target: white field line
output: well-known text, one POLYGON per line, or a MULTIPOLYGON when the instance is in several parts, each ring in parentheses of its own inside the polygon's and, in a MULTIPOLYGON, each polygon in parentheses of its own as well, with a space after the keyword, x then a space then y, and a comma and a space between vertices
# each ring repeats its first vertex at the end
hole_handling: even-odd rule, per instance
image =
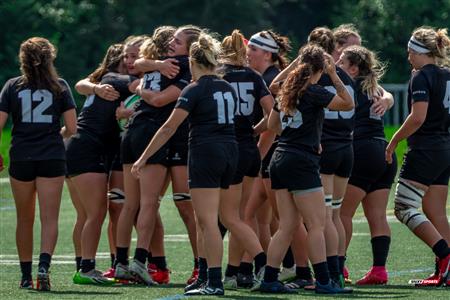
POLYGON ((0 184, 4 184, 9 183, 9 178, 0 178, 0 184))

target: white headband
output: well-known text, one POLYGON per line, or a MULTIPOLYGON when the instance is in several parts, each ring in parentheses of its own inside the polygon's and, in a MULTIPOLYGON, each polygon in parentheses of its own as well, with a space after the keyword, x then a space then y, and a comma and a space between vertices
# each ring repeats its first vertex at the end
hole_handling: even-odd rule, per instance
POLYGON ((268 34, 266 36, 268 37, 263 37, 260 32, 255 34, 250 38, 248 45, 252 45, 258 48, 268 51, 272 53, 278 53, 279 51, 279 47, 278 45, 272 37, 268 34))
POLYGON ((431 52, 424 44, 420 42, 413 36, 412 35, 410 39, 408 42, 408 48, 409 48, 418 53, 423 54, 429 53, 431 52))

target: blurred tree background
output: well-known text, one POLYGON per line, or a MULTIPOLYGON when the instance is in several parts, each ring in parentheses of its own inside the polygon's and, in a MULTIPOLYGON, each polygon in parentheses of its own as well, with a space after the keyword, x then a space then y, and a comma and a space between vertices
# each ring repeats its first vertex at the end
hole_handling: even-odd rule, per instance
POLYGON ((174 25, 193 24, 205 27, 224 36, 228 34, 235 28, 239 28, 248 37, 260 30, 271 28, 284 35, 289 36, 295 48, 290 56, 294 57, 299 46, 305 42, 308 34, 314 27, 321 26, 335 27, 343 23, 354 23, 360 31, 364 45, 378 52, 380 56, 390 66, 383 82, 403 83, 409 79, 409 67, 406 56, 406 43, 413 29, 424 24, 445 29, 449 27, 450 0, 307 0, 191 0, 60 0, 34 1, 30 0, 0 1, 0 55, 0 84, 3 85, 8 78, 19 75, 18 50, 21 42, 32 36, 43 36, 52 41, 58 49, 56 64, 61 77, 65 78, 72 86, 80 79, 86 77, 99 63, 109 45, 125 39, 128 35, 151 34, 154 28, 160 25, 174 25))

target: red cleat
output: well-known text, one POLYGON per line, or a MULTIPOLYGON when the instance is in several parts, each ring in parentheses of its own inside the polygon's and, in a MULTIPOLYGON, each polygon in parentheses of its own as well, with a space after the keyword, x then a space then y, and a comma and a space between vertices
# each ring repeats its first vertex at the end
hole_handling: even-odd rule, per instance
POLYGON ((103 276, 107 278, 114 278, 115 276, 115 269, 113 268, 111 268, 109 269, 103 273, 103 276))
POLYGON ((343 273, 344 279, 346 284, 351 284, 352 282, 352 281, 349 277, 349 272, 347 267, 345 265, 344 268, 343 273))
POLYGON ((147 270, 150 276, 151 275, 152 277, 152 273, 156 272, 157 268, 155 264, 151 263, 148 263, 147 266, 147 270))
POLYGON ((192 272, 191 276, 187 281, 187 285, 189 285, 193 283, 193 282, 197 280, 199 274, 199 270, 198 268, 194 268, 192 272))
POLYGON ((447 280, 449 276, 450 270, 450 254, 448 254, 444 259, 440 259, 438 263, 439 268, 438 281, 439 279, 438 286, 442 286, 443 284, 447 284, 447 280))
POLYGON ((166 269, 166 270, 157 269, 151 271, 153 272, 149 273, 153 280, 159 284, 168 284, 170 280, 170 270, 166 269))
POLYGON ((365 276, 356 282, 356 285, 379 285, 386 284, 388 281, 388 274, 386 268, 383 266, 373 266, 365 275, 365 276))

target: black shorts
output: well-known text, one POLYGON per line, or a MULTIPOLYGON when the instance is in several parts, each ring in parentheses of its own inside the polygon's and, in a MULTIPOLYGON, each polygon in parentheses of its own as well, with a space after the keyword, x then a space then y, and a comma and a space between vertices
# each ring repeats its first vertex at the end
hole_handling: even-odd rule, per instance
POLYGON ((405 155, 399 177, 405 179, 407 179, 418 182, 427 186, 434 185, 448 185, 450 174, 450 150, 433 150, 413 149, 409 149, 405 155))
POLYGON ((110 140, 107 146, 107 151, 106 160, 107 170, 112 171, 123 171, 122 163, 121 158, 120 152, 121 144, 121 140, 119 136, 118 137, 110 140))
POLYGON ((238 145, 239 154, 237 170, 232 181, 232 185, 242 183, 244 176, 251 177, 257 177, 259 173, 261 162, 259 151, 257 147, 256 143, 245 143, 238 145))
POLYGON ((261 164, 261 177, 264 178, 270 178, 270 174, 269 169, 271 159, 275 150, 277 146, 277 143, 273 143, 265 157, 262 159, 261 164))
MULTIPOLYGON (((131 126, 125 131, 122 139, 121 150, 121 159, 123 164, 132 164, 136 162, 144 151, 153 137, 156 133, 160 127, 157 123, 149 121, 149 122, 142 123, 131 126)), ((152 156, 147 160, 146 164, 160 164, 166 166, 167 164, 167 160, 168 148, 166 143, 152 156)))
POLYGON ((327 151, 325 147, 321 154, 320 163, 320 173, 328 175, 336 175, 340 177, 346 178, 350 177, 353 165, 353 146, 351 145, 338 149, 339 150, 327 151))
POLYGON ((185 122, 180 126, 175 133, 167 143, 168 147, 167 165, 170 167, 173 166, 187 166, 188 148, 188 143, 189 129, 188 124, 189 123, 185 122))
POLYGON ((99 139, 84 131, 79 131, 69 139, 66 144, 67 174, 70 177, 85 173, 108 173, 109 171, 106 162, 107 157, 105 144, 99 139))
POLYGON ((52 178, 62 176, 64 176, 66 171, 66 162, 63 160, 43 160, 39 161, 11 161, 9 168, 9 175, 13 178, 20 181, 32 181, 39 177, 52 178))
POLYGON ((189 188, 219 188, 226 189, 230 186, 238 164, 238 148, 237 144, 231 143, 206 143, 189 149, 188 163, 189 181, 189 188))
POLYGON ((382 189, 390 189, 397 173, 397 159, 395 153, 393 156, 393 160, 392 164, 387 164, 385 157, 385 150, 387 145, 386 141, 379 139, 365 139, 361 140, 355 140, 353 144, 354 156, 354 163, 352 173, 349 180, 349 184, 360 188, 367 193, 382 189))
POLYGON ((288 152, 276 150, 273 155, 270 165, 270 174, 272 189, 276 190, 281 189, 286 189, 291 192, 293 191, 314 189, 322 186, 319 171, 319 157, 305 152, 288 152))

